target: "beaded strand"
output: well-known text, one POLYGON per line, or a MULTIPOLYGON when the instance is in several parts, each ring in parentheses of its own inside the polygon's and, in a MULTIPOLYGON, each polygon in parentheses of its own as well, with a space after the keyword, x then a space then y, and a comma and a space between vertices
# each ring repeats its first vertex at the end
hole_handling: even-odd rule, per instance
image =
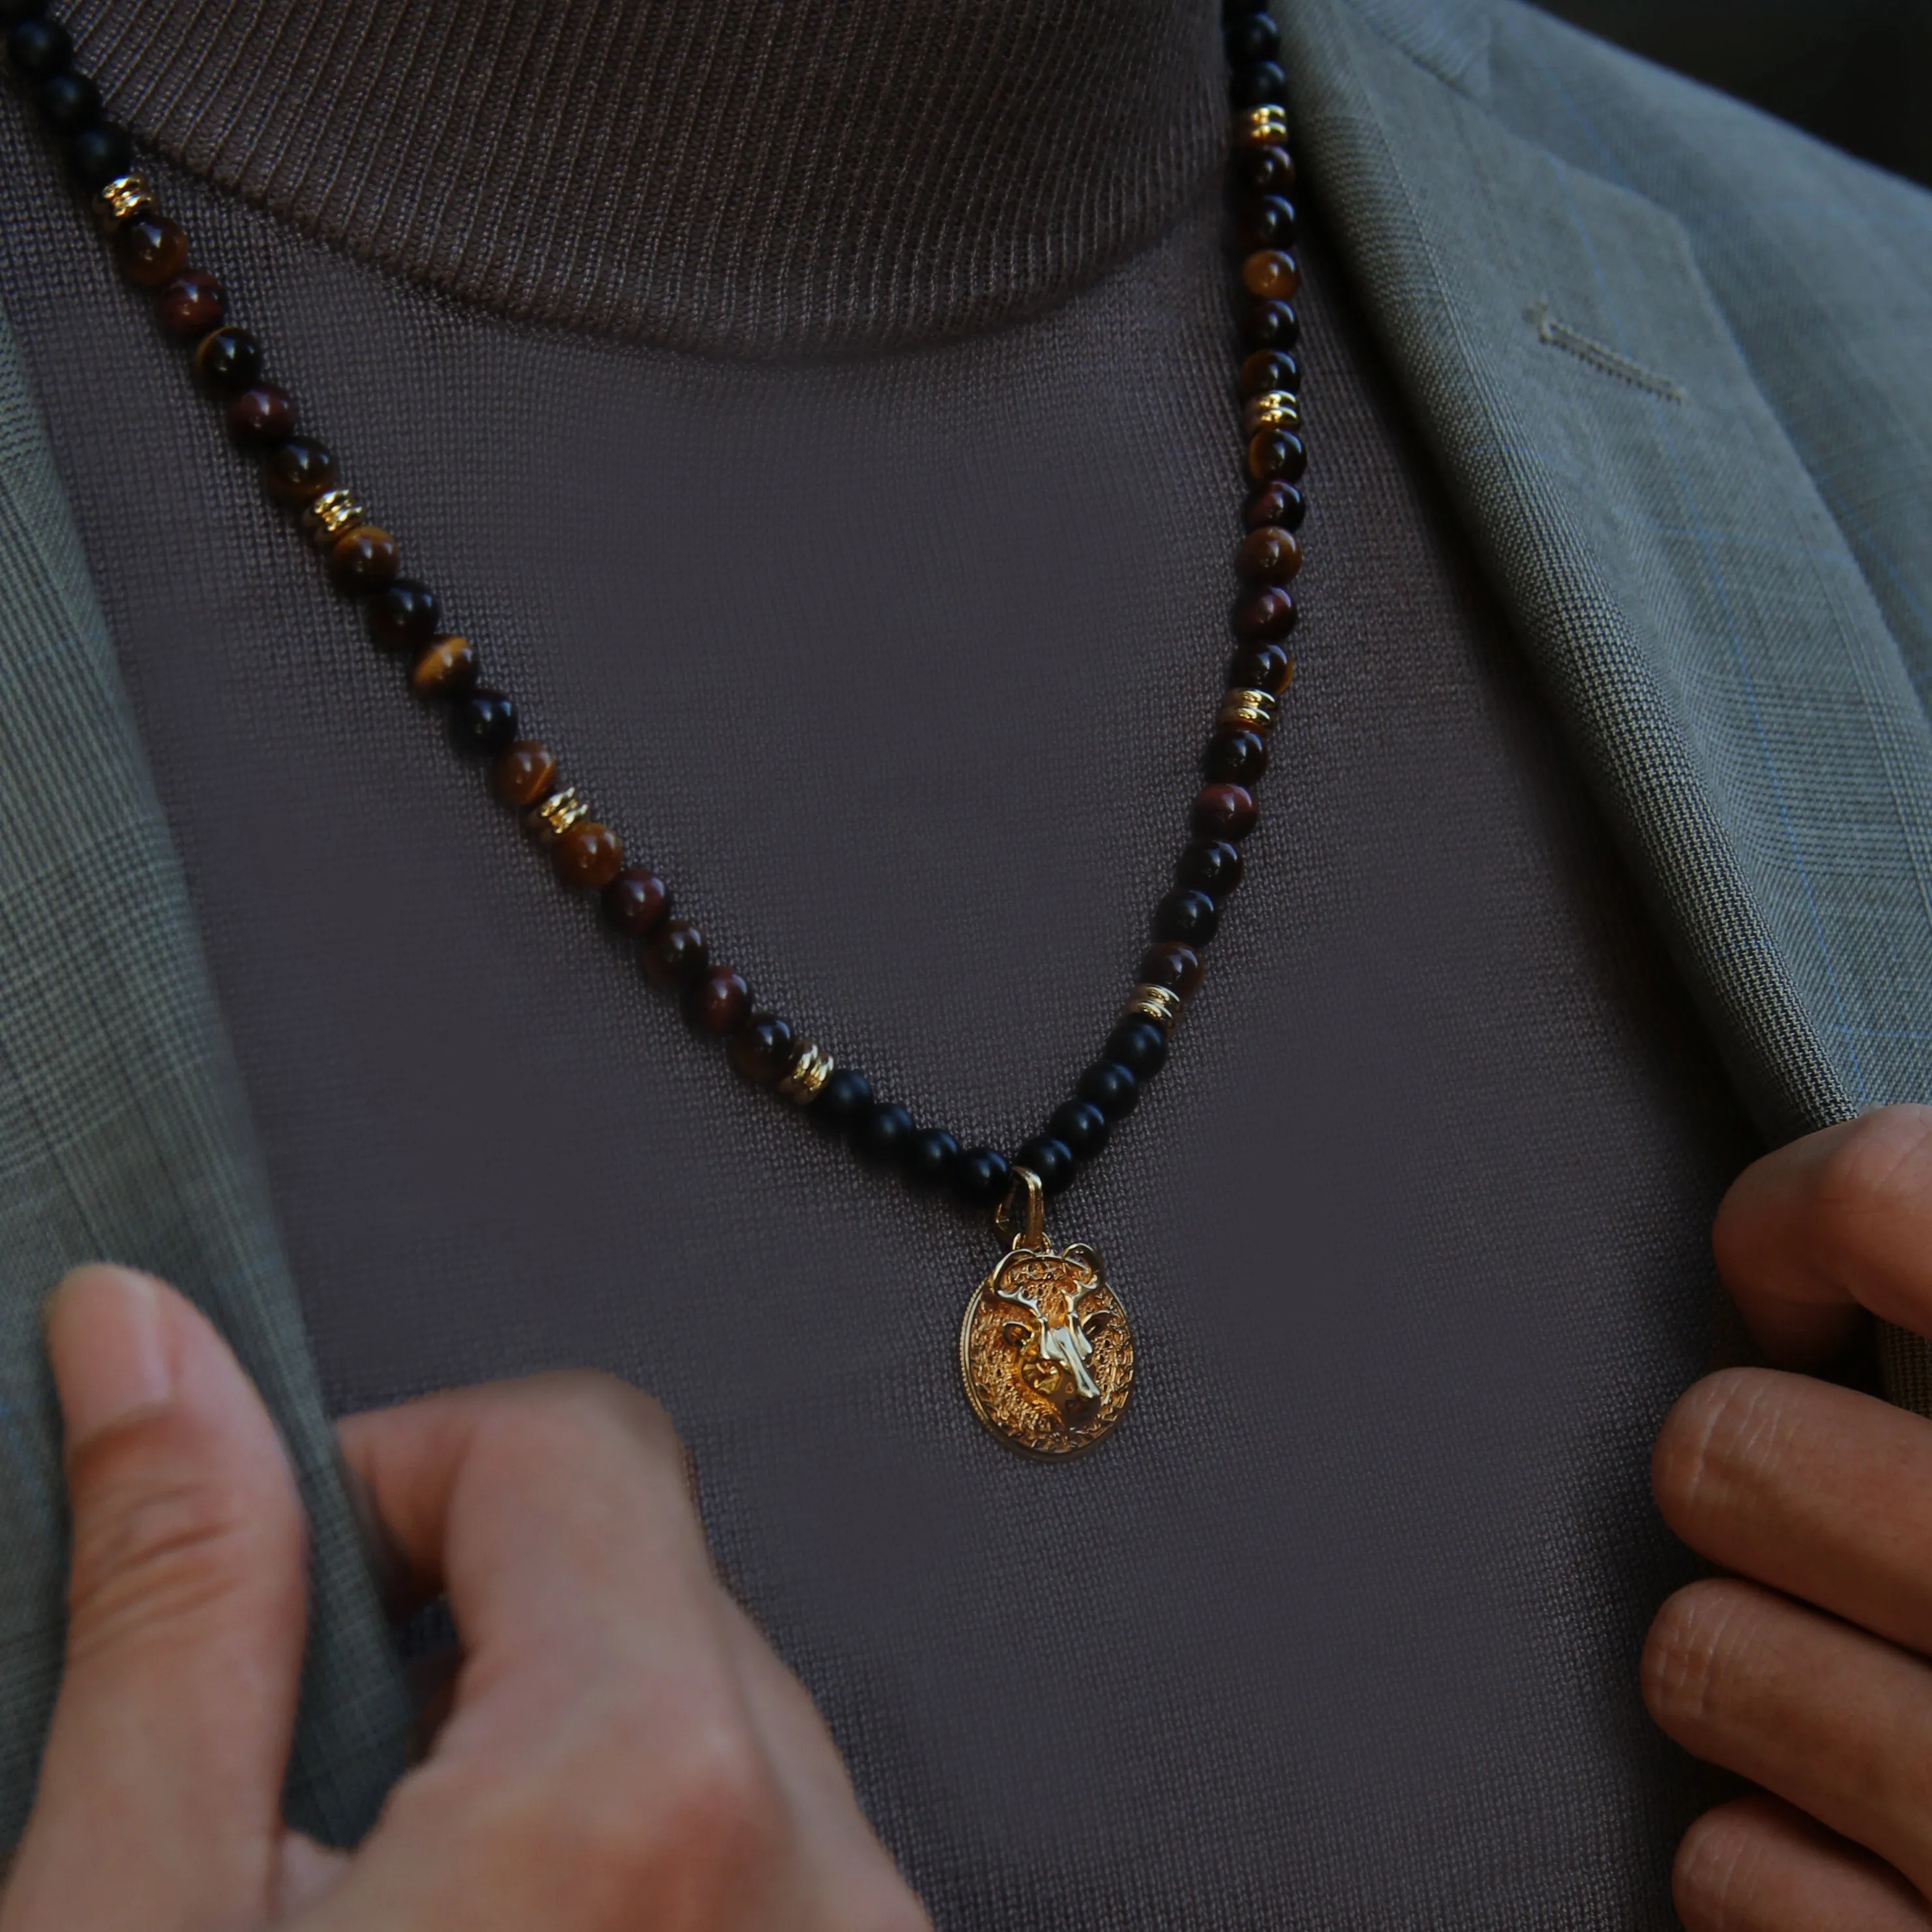
POLYGON ((610 925, 636 943, 646 977, 676 997, 695 1032, 722 1042, 739 1074, 783 1097, 874 1166, 897 1170, 915 1190, 950 1190, 969 1208, 998 1208, 1022 1166, 1055 1195, 1100 1152, 1166 1061, 1171 1035, 1202 980, 1202 956, 1244 873, 1240 844, 1257 822, 1255 788, 1268 767, 1268 740, 1293 670, 1285 642, 1298 617, 1289 584, 1300 568, 1305 451, 1300 436, 1293 188, 1278 32, 1263 0, 1222 0, 1234 123, 1228 182, 1239 339, 1245 351, 1235 388, 1249 494, 1233 562, 1240 588, 1231 619, 1237 645, 1187 819, 1190 836, 1152 918, 1150 938, 1120 1016, 1068 1099, 1010 1156, 925 1126, 777 1014, 759 1010, 742 976, 717 961, 697 924, 674 910, 671 890, 562 778, 555 754, 525 731, 512 698, 482 681, 475 644, 444 628, 440 598, 426 584, 401 574, 400 548, 343 482, 332 451, 300 425, 294 398, 263 375, 260 344, 230 319, 226 293, 214 276, 189 262, 189 239, 136 171, 128 135, 103 116, 98 88, 74 67, 71 38, 40 0, 0 0, 10 67, 31 89, 76 185, 88 194, 123 276, 154 294, 160 326, 187 345, 200 388, 222 406, 236 446, 259 460, 264 488, 322 550, 335 588, 362 605, 373 643, 404 660, 411 690, 443 708, 456 748, 487 765, 496 796, 521 814, 566 890, 598 892, 610 925))

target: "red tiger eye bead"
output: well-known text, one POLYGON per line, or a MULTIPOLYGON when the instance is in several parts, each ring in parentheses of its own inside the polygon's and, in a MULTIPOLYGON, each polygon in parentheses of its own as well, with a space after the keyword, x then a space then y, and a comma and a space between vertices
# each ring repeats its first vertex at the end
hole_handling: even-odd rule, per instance
POLYGON ((511 806, 520 808, 533 806, 553 789, 558 768, 556 759, 542 743, 533 740, 523 740, 513 743, 497 758, 492 770, 492 784, 499 796, 511 806))
POLYGON ((1265 774, 1268 760, 1267 742, 1257 734, 1238 728, 1222 727, 1211 734, 1201 760, 1203 775, 1211 780, 1230 782, 1246 786, 1252 784, 1265 774))
POLYGON ((248 446, 268 447, 280 443, 293 433, 296 420, 296 406, 286 391, 272 383, 257 383, 236 396, 227 407, 226 418, 230 432, 238 442, 248 446))
POLYGON ((640 955, 645 971, 654 982, 663 986, 688 986, 702 976, 709 962, 708 946, 700 931, 692 921, 680 916, 662 920, 644 944, 640 955))
POLYGON ((1236 553, 1236 568, 1242 576, 1258 582, 1284 585, 1293 578, 1300 566, 1301 554, 1298 542, 1292 532, 1276 525, 1265 525, 1250 532, 1236 553))
POLYGON ((370 594, 394 580, 398 572, 400 556, 395 541, 387 532, 372 525, 363 525, 348 531, 334 541, 329 554, 329 569, 337 586, 351 596, 370 594))
POLYGON ((1232 688, 1264 691, 1278 699, 1285 693, 1293 678, 1293 663, 1289 654, 1282 645, 1272 640, 1248 644, 1237 652, 1228 668, 1228 682, 1232 688))
POLYGON ((332 454, 320 443, 297 439, 285 442, 268 454, 262 472, 266 487, 272 495, 288 503, 307 504, 337 484, 336 464, 332 454))
POLYGON ((1299 286, 1298 268, 1292 256, 1279 249, 1262 249, 1247 256, 1242 263, 1241 280, 1248 292, 1259 300, 1286 301, 1292 298, 1299 286))
POLYGON ((1137 974, 1140 982, 1169 989, 1184 1000, 1192 998, 1198 988, 1202 977, 1202 964, 1198 954, 1190 946, 1178 942, 1162 942, 1150 946, 1143 954, 1137 974))
POLYGON ((603 907, 607 919, 618 929, 639 939, 647 936, 668 912, 670 892, 663 879, 645 867, 631 867, 622 871, 603 891, 603 907))
POLYGON ((622 868, 624 853, 621 838, 609 827, 593 820, 580 819, 558 836, 551 848, 554 866, 560 881, 573 890, 600 890, 610 884, 622 868))
POLYGON ((1280 478, 1291 482, 1298 479, 1306 470, 1306 451, 1299 437, 1288 430, 1264 428, 1251 439, 1246 451, 1247 468, 1255 481, 1265 482, 1280 478))
POLYGON ((160 326, 172 336, 188 339, 199 338, 219 327, 225 319, 225 298, 216 278, 201 269, 188 268, 177 274, 160 292, 157 311, 160 326))
POLYGON ((1244 524, 1250 530, 1276 524, 1292 531, 1299 529, 1305 516, 1305 502, 1299 490, 1286 481, 1275 479, 1265 482, 1250 495, 1244 507, 1244 524))
POLYGON ((1258 812, 1252 794, 1243 786, 1231 783, 1216 783, 1204 785, 1197 794, 1191 812, 1191 826, 1196 837, 1238 841, 1254 828, 1258 812))
POLYGON ((172 279, 186 263, 188 238, 181 225, 164 216, 147 213, 124 221, 115 232, 112 246, 124 274, 139 286, 158 287, 172 279))
POLYGON ((792 1024, 779 1016, 767 1013, 752 1015, 735 1034, 728 1051, 734 1065, 742 1076, 758 1084, 770 1085, 788 1071, 798 1054, 800 1043, 792 1024))
POLYGON ((684 1010, 689 1023, 700 1033, 712 1036, 727 1036, 736 1032, 748 1016, 752 1005, 748 987, 742 976, 728 967, 712 968, 692 984, 684 997, 684 1010))
POLYGON ((1246 640, 1274 642, 1286 636, 1294 627, 1298 613, 1292 596, 1288 591, 1273 584, 1257 589, 1234 607, 1232 626, 1238 636, 1246 640))

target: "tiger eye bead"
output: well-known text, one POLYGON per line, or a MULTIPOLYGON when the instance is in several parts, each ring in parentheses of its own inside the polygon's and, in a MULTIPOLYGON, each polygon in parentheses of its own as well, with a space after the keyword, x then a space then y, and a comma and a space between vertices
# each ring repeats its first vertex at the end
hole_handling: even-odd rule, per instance
POLYGON ((1291 593, 1276 585, 1266 585, 1255 590, 1235 605, 1232 617, 1233 628, 1238 636, 1248 641, 1279 641, 1293 629, 1298 614, 1291 593))
POLYGON ((1279 585, 1288 584, 1296 574, 1301 564, 1301 554, 1298 540, 1290 532, 1276 525, 1265 525, 1251 532, 1236 551, 1236 570, 1251 581, 1279 585))
POLYGON ((526 740, 512 743, 498 756, 492 770, 491 782, 499 798, 518 809, 530 808, 552 790, 558 767, 556 759, 541 742, 526 740))
POLYGON ((517 714, 513 702, 504 693, 488 687, 478 687, 454 702, 449 713, 449 728, 452 740, 459 750, 472 755, 491 755, 506 751, 516 739, 517 714))
POLYGON ((1143 954, 1137 973, 1139 982, 1166 988, 1185 1000, 1190 998, 1198 988, 1203 973, 1198 953, 1188 944, 1178 941, 1162 941, 1149 946, 1143 954))
POLYGON ((293 504, 308 503, 336 485, 338 470, 332 454, 321 443, 304 439, 290 439, 269 452, 262 469, 265 485, 271 495, 284 502, 293 504))
POLYGON ((1306 504, 1300 490, 1292 483, 1277 478, 1266 482, 1252 492, 1244 507, 1244 523, 1250 531, 1271 524, 1292 531, 1298 530, 1304 519, 1306 504))
POLYGON ((683 1011, 688 1022, 700 1034, 714 1037, 728 1037, 736 1032, 750 1012, 751 996, 747 983, 740 974, 728 967, 712 968, 689 985, 682 1000, 683 1011))
MULTIPOLYGON (((606 920, 616 929, 638 939, 646 937, 667 915, 671 899, 669 890, 662 878, 645 866, 633 866, 622 871, 603 891, 602 905, 606 920)), ((532 746, 526 748, 541 752, 542 747, 532 746)), ((506 760, 514 754, 520 747, 506 754, 506 760)))
POLYGON ((1293 664, 1288 652, 1279 643, 1268 641, 1246 644, 1236 654, 1228 668, 1228 683, 1234 688, 1264 691, 1277 699, 1285 693, 1292 680, 1293 664))
POLYGON ((125 277, 140 286, 158 287, 172 280, 185 264, 188 248, 187 232, 178 224, 164 216, 144 214, 124 223, 114 232, 113 245, 117 260, 125 277))
POLYGON ((1238 392, 1244 400, 1270 392, 1295 392, 1299 388, 1301 374, 1296 357, 1285 350, 1263 350, 1252 352, 1244 359, 1239 374, 1238 392))
POLYGON ((1296 168, 1288 148, 1275 144, 1235 148, 1229 158, 1230 179, 1237 190, 1252 195, 1286 195, 1292 192, 1297 184, 1296 168))
POLYGON ((1295 237, 1296 216, 1293 204, 1280 196, 1264 196, 1244 204, 1237 213, 1233 229, 1238 246, 1246 252, 1282 248, 1292 242, 1295 237))
MULTIPOLYGON (((1220 904, 1240 884, 1245 866, 1238 847, 1220 839, 1198 839, 1184 849, 1176 864, 1174 878, 1178 885, 1206 893, 1220 904)), ((1150 977, 1144 969, 1142 977, 1150 977)))
POLYGON ((613 830, 596 820, 579 818, 559 836, 551 846, 553 864, 560 881, 569 889, 601 891, 614 880, 623 866, 624 849, 621 838, 613 830))
POLYGON ((1296 313, 1288 303, 1280 300, 1252 302, 1243 314, 1240 323, 1241 340, 1251 350, 1269 348, 1292 349, 1298 340, 1299 326, 1296 313))
POLYGON ((1180 943, 1196 949, 1210 942, 1218 926, 1219 910, 1214 901, 1204 893, 1186 889, 1177 889, 1165 896, 1156 906, 1152 925, 1154 939, 1180 943))
POLYGON ((766 1013, 752 1015, 731 1040, 728 1054, 734 1067, 746 1078, 760 1085, 771 1085, 788 1070, 800 1043, 791 1023, 778 1016, 766 1013))
POLYGON ((367 596, 394 581, 399 568, 399 550, 393 537, 374 525, 362 525, 338 538, 330 549, 328 563, 331 575, 338 589, 352 596, 367 596))
POLYGON ((667 986, 688 986, 702 976, 709 964, 708 945, 698 926, 688 919, 674 917, 664 920, 646 941, 640 955, 646 974, 655 983, 667 986))
POLYGON ((259 380, 262 358, 260 344, 248 332, 230 325, 214 329, 202 339, 195 352, 196 374, 214 389, 232 394, 247 388, 259 380))
POLYGON ((157 312, 160 325, 167 333, 178 338, 199 338, 219 328, 225 316, 225 298, 217 278, 200 269, 189 268, 176 275, 160 293, 157 312))
POLYGON ((272 447, 292 434, 296 422, 296 407, 286 392, 273 383, 257 383, 240 392, 229 404, 225 416, 232 437, 240 445, 260 448, 272 447))
POLYGON ((1250 476, 1259 482, 1281 478, 1292 482, 1300 478, 1306 466, 1306 450, 1299 437, 1284 429, 1264 429, 1256 434, 1247 445, 1246 462, 1250 476))
POLYGON ((1201 770, 1207 778, 1250 785, 1264 776, 1268 764, 1268 751, 1265 740, 1246 729, 1224 728, 1216 730, 1210 737, 1202 758, 1201 770))
POLYGON ((1253 829, 1258 812, 1252 794, 1244 787, 1234 783, 1212 783, 1203 787, 1194 800, 1190 814, 1190 826, 1196 836, 1204 839, 1240 840, 1253 829))
POLYGON ((1241 284, 1250 295, 1260 301, 1285 302, 1294 296, 1298 286, 1298 269, 1292 256, 1279 249, 1264 248, 1248 255, 1241 265, 1241 284))
POLYGON ((380 648, 398 651, 427 646, 437 637, 440 616, 439 600, 430 587, 416 580, 398 577, 376 593, 368 603, 367 622, 373 640, 380 648))
POLYGON ((419 695, 429 699, 448 699, 464 695, 475 686, 478 670, 477 654, 470 640, 455 634, 436 638, 418 656, 409 673, 411 687, 419 695))

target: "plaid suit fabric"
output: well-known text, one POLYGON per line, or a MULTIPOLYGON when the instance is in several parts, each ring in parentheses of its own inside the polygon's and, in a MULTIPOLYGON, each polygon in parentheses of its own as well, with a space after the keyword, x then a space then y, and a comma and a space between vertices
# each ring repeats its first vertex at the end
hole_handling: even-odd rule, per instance
POLYGON ((290 1771, 290 1814, 309 1829, 340 1841, 359 1834, 400 1763, 400 1681, 359 1552, 288 1280, 268 1214, 182 880, 150 788, 106 631, 10 336, 0 327, 0 1841, 10 1841, 23 1824, 59 1664, 65 1541, 58 1426, 38 1330, 42 1299, 65 1268, 90 1257, 141 1265, 180 1286, 215 1318, 271 1403, 297 1474, 311 1524, 314 1601, 300 1737, 290 1771))

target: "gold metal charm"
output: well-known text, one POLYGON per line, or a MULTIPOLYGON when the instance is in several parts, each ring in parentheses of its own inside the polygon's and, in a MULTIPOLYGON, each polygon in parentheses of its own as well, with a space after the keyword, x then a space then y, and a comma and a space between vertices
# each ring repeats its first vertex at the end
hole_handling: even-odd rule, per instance
POLYGON ((1126 1406, 1134 1376, 1134 1346, 1124 1307, 1106 1280, 1101 1256, 1082 1243, 1058 1251, 1045 1239, 1042 1184, 1030 1170, 1016 1166, 1012 1192, 995 1219, 1012 1246, 978 1287, 968 1304, 960 1334, 960 1363, 966 1394, 976 1415, 995 1436, 1017 1450, 1046 1457, 1066 1456, 1089 1448, 1112 1432, 1126 1406), (1016 1228, 1011 1210, 1023 1196, 1023 1218, 1016 1228))

